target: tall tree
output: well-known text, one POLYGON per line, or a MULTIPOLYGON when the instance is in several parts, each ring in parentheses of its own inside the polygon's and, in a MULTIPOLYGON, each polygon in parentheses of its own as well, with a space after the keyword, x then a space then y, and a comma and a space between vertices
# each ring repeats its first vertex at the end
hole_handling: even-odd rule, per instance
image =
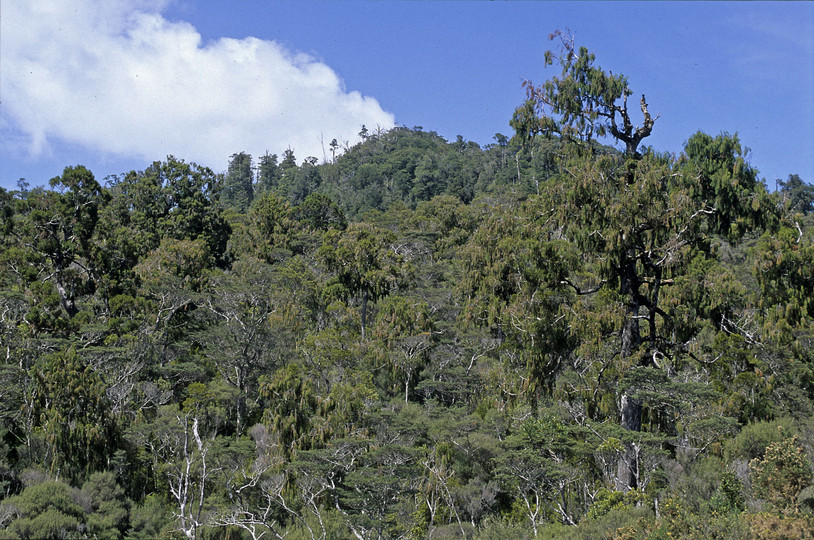
POLYGON ((644 119, 642 125, 634 127, 627 107, 627 98, 633 94, 625 76, 607 73, 598 66, 594 66, 595 56, 584 47, 577 49, 573 36, 557 30, 548 37, 552 40, 558 39, 561 45, 559 54, 548 50, 545 55, 545 65, 550 67, 556 60, 563 70, 560 77, 553 77, 541 86, 536 86, 529 80, 523 82, 527 92, 527 101, 517 109, 511 124, 519 136, 526 139, 537 134, 550 135, 557 134, 566 140, 582 142, 588 144, 596 137, 603 137, 608 134, 625 144, 625 155, 635 158, 640 142, 651 134, 656 119, 650 115, 644 94, 641 98, 640 106, 644 119))
MULTIPOLYGON (((624 76, 611 74, 594 65, 595 56, 582 47, 577 49, 571 39, 558 31, 550 37, 561 41, 560 54, 546 53, 546 64, 558 58, 563 73, 537 88, 527 81, 528 100, 516 112, 513 124, 520 138, 559 134, 563 140, 576 142, 578 152, 565 162, 562 177, 541 196, 537 213, 555 233, 581 251, 580 262, 562 282, 580 296, 600 294, 597 298, 610 303, 582 321, 604 319, 605 337, 594 344, 583 337, 576 356, 605 356, 598 378, 611 363, 622 382, 617 388, 620 424, 630 433, 642 429, 643 400, 634 380, 637 368, 659 368, 664 358, 692 354, 688 344, 692 337, 674 333, 674 319, 663 302, 664 290, 674 285, 694 256, 709 256, 709 233, 722 233, 735 240, 744 229, 758 225, 749 215, 765 201, 765 190, 745 161, 737 139, 723 135, 717 139, 699 135, 689 141, 686 157, 677 162, 649 151, 642 154, 637 150, 642 140, 650 134, 655 121, 641 98, 642 126, 634 127, 626 103, 632 92, 624 76), (594 137, 608 134, 625 145, 624 156, 597 155, 594 137), (714 152, 700 151, 710 143, 720 148, 714 152), (697 189, 708 178, 714 178, 707 189, 697 189), (614 350, 598 353, 611 342, 614 350), (702 161, 698 155, 711 157, 702 161)), ((637 488, 639 457, 635 435, 628 439, 625 455, 619 461, 618 485, 623 489, 637 488)))
POLYGON ((428 355, 434 344, 433 323, 429 311, 429 306, 424 302, 399 296, 392 296, 383 301, 377 315, 377 323, 374 333, 375 337, 381 339, 383 345, 382 349, 388 352, 389 360, 394 371, 404 379, 404 399, 406 404, 409 400, 410 386, 425 363, 428 355))
POLYGON ((99 218, 100 209, 108 198, 108 194, 98 183, 91 172, 83 166, 65 168, 62 176, 53 178, 49 183, 60 191, 37 190, 27 196, 23 205, 27 210, 20 226, 13 229, 7 220, 6 227, 20 238, 22 244, 29 252, 28 263, 36 265, 40 281, 52 283, 58 293, 62 307, 69 317, 74 317, 80 310, 76 300, 81 296, 93 292, 99 275, 95 268, 97 249, 94 243, 94 234, 99 218))
POLYGON ((45 460, 55 474, 61 474, 75 481, 84 479, 93 472, 104 470, 120 439, 117 426, 109 411, 109 402, 105 393, 104 381, 91 367, 85 363, 75 350, 70 350, 45 356, 30 370, 34 383, 32 390, 36 400, 33 404, 39 417, 39 426, 48 448, 45 460))
POLYGON ((202 240, 213 259, 222 263, 231 229, 224 218, 219 204, 222 188, 222 179, 210 169, 169 156, 162 162, 156 161, 143 171, 129 173, 112 185, 114 201, 119 207, 119 218, 131 237, 137 238, 141 255, 158 247, 164 237, 179 240, 202 240))
POLYGON ((687 140, 681 162, 689 165, 684 174, 694 179, 687 187, 690 195, 709 210, 706 226, 707 232, 722 235, 731 240, 736 240, 749 230, 770 224, 773 214, 767 211, 770 205, 765 195, 765 189, 755 170, 748 164, 748 155, 749 149, 742 146, 737 134, 733 135, 722 133, 715 137, 699 131, 687 140))
POLYGON ((344 215, 331 198, 320 193, 312 193, 307 196, 303 202, 296 207, 294 214, 297 220, 306 228, 310 230, 326 230, 333 228, 340 230, 344 229, 347 225, 346 220, 344 215))
POLYGON ((324 242, 319 251, 319 255, 334 276, 329 285, 329 293, 342 299, 353 298, 359 301, 360 305, 361 332, 363 340, 366 335, 368 304, 388 295, 396 288, 405 286, 409 280, 409 272, 402 259, 391 247, 396 238, 392 232, 367 224, 360 223, 351 225, 344 231, 330 230, 326 232, 324 242))
POLYGON ((259 160, 257 174, 257 183, 256 194, 260 195, 276 188, 279 182, 280 176, 279 166, 277 162, 278 158, 277 154, 269 154, 267 151, 259 160))
POLYGON ((254 198, 253 167, 252 156, 244 152, 232 154, 228 167, 227 173, 224 181, 223 198, 224 205, 230 207, 239 212, 244 212, 251 204, 254 198))
POLYGON ((289 251, 293 236, 297 229, 297 223, 292 217, 292 211, 288 203, 270 191, 259 198, 249 213, 250 221, 249 234, 253 248, 257 256, 269 263, 273 263, 290 255, 289 251))
POLYGON ((283 159, 278 167, 278 182, 276 187, 278 196, 288 199, 297 175, 297 169, 296 158, 293 149, 289 148, 284 151, 283 159))
POLYGON ((800 212, 806 215, 814 209, 814 186, 810 184, 805 183, 798 174, 789 174, 787 180, 779 182, 781 195, 783 195, 783 199, 789 210, 793 212, 800 212))

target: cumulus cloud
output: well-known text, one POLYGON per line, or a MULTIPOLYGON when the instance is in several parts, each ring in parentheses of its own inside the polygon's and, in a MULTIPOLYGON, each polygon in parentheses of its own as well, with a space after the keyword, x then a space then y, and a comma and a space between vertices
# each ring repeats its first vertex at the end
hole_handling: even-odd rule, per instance
POLYGON ((92 0, 54 1, 5 0, 3 6, 0 75, 0 114, 7 141, 23 137, 32 156, 47 151, 52 141, 65 141, 110 154, 156 160, 170 154, 224 171, 230 153, 243 150, 257 156, 291 147, 299 159, 309 156, 323 157, 323 148, 332 138, 353 142, 362 124, 391 128, 395 119, 374 99, 344 88, 343 82, 331 68, 309 56, 288 50, 276 42, 249 37, 241 39, 224 38, 205 44, 193 25, 168 21, 161 14, 163 1, 112 0, 98 3, 92 0))

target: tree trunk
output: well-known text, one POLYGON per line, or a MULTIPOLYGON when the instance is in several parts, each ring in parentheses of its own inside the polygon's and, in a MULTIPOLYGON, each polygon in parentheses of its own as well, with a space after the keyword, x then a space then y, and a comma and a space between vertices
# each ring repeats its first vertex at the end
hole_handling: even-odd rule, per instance
POLYGON ((61 303, 69 318, 73 318, 79 311, 76 307, 73 297, 68 293, 63 284, 61 278, 58 274, 54 282, 57 290, 60 297, 61 303))
MULTIPOLYGON (((623 359, 631 357, 642 343, 639 324, 639 315, 641 304, 641 298, 639 290, 639 281, 635 271, 635 260, 627 260, 623 266, 621 280, 621 292, 630 299, 623 327, 620 352, 620 357, 623 359)), ((636 489, 638 485, 638 452, 633 443, 624 443, 624 454, 619 458, 617 468, 617 484, 620 490, 636 489)), ((620 425, 627 431, 641 431, 642 405, 640 401, 633 398, 625 393, 620 396, 620 425)))
POLYGON ((368 295, 367 290, 362 290, 361 311, 361 334, 362 340, 366 340, 366 323, 367 309, 368 295))
POLYGON ((621 270, 621 284, 620 291, 622 295, 631 299, 627 307, 622 334, 620 357, 624 359, 632 356, 634 352, 641 344, 641 338, 639 326, 639 315, 641 304, 640 286, 639 279, 636 273, 636 261, 626 258, 621 270))
MULTIPOLYGON (((623 455, 619 458, 617 466, 617 487, 623 491, 638 488, 639 467, 638 452, 633 443, 624 443, 624 448, 623 455)), ((620 423, 623 428, 629 431, 640 431, 641 427, 642 405, 640 401, 632 398, 626 394, 622 394, 620 401, 621 417, 620 423)))

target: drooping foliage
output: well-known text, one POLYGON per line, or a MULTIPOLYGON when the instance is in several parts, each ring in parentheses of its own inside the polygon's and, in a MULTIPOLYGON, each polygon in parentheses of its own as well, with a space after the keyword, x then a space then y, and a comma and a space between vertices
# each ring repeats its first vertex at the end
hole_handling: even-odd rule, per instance
POLYGON ((545 58, 559 72, 541 87, 526 82, 527 99, 513 117, 514 138, 498 133, 491 144, 445 139, 421 128, 361 129, 359 145, 331 141, 331 161, 264 154, 254 170, 251 155, 235 152, 224 175, 171 156, 102 184, 83 166, 69 167, 45 186, 0 192, 0 537, 201 538, 732 538, 805 537, 814 527, 814 330, 814 223, 811 217, 811 186, 792 174, 771 193, 750 163, 748 151, 736 134, 690 134, 684 147, 660 152, 642 144, 657 124, 642 98, 635 112, 626 78, 601 69, 595 56, 561 32, 553 34, 559 49, 545 58))

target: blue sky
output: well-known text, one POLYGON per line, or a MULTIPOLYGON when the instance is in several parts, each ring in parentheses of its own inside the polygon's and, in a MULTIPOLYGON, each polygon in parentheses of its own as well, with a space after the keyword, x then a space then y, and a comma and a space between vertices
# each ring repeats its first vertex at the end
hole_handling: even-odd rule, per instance
POLYGON ((244 150, 256 156, 292 148, 299 161, 310 155, 321 158, 332 137, 353 145, 360 127, 422 126, 452 140, 459 134, 482 145, 492 143, 494 133, 512 134, 508 122, 524 95, 521 86, 524 77, 540 83, 557 72, 542 68, 543 52, 554 44, 546 39, 552 30, 569 28, 578 42, 596 53, 599 66, 626 75, 635 94, 646 93, 651 113, 661 115, 647 143, 661 151, 680 152, 684 141, 696 131, 738 133, 769 188, 792 172, 814 182, 814 2, 799 2, 385 2, 113 0, 106 2, 4 0, 0 32, 0 185, 11 189, 22 176, 33 186, 44 185, 67 165, 86 164, 101 182, 106 176, 143 168, 169 154, 223 171, 231 154, 244 150))

